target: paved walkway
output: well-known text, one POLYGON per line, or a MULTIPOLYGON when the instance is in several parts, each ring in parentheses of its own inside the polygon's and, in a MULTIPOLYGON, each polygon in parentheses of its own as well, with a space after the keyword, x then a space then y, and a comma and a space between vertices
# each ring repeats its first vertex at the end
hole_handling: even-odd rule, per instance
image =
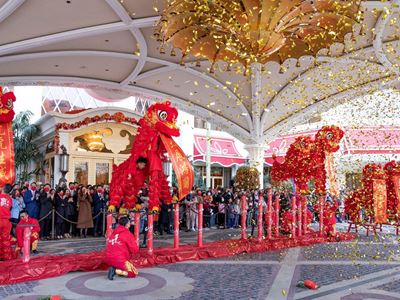
MULTIPOLYGON (((135 279, 116 278, 113 282, 106 279, 106 272, 72 273, 56 278, 7 286, 0 286, 0 299, 35 299, 52 294, 60 294, 66 299, 188 299, 269 299, 273 300, 288 299, 317 299, 360 300, 365 299, 400 300, 400 252, 397 238, 389 228, 385 228, 379 237, 366 237, 362 231, 360 238, 353 242, 316 245, 311 247, 296 248, 270 252, 245 254, 227 258, 192 261, 140 270, 140 276, 135 279), (296 287, 297 281, 311 278, 321 286, 318 290, 305 290, 296 287)), ((87 239, 46 242, 41 243, 42 252, 48 254, 56 254, 93 251, 104 248, 104 239, 87 239)), ((204 233, 206 241, 226 238, 239 238, 239 230, 208 230, 204 233)), ((196 233, 182 233, 182 242, 196 242, 196 233)), ((172 243, 172 236, 156 238, 157 245, 167 245, 172 243)), ((342 230, 346 227, 338 225, 342 230)))

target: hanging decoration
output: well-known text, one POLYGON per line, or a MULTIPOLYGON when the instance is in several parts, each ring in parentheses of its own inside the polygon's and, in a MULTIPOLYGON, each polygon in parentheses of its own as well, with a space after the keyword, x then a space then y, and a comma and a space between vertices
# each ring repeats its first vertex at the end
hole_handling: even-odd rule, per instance
POLYGON ((271 178, 275 181, 284 181, 293 178, 295 183, 297 192, 304 195, 309 192, 307 183, 314 177, 316 192, 320 196, 326 194, 326 183, 327 177, 334 178, 329 172, 333 172, 333 168, 330 168, 328 174, 325 167, 327 156, 339 150, 339 144, 345 134, 339 127, 333 126, 323 126, 316 134, 314 141, 308 136, 300 136, 291 144, 287 152, 283 163, 279 163, 275 156, 271 174, 271 178))
POLYGON ((14 149, 13 132, 12 127, 12 123, 15 113, 13 103, 17 100, 13 92, 4 93, 2 88, 0 85, 0 188, 7 184, 13 184, 15 180, 15 170, 14 149))
POLYGON ((224 61, 230 64, 239 63, 247 67, 254 63, 264 64, 270 61, 282 63, 289 58, 297 59, 306 55, 316 56, 318 51, 324 48, 328 48, 335 43, 342 43, 346 34, 352 32, 353 25, 361 21, 360 0, 321 0, 317 1, 303 0, 284 1, 268 0, 211 0, 207 1, 169 0, 167 7, 164 11, 156 27, 155 35, 162 44, 159 53, 165 53, 165 44, 169 43, 173 46, 171 57, 176 55, 175 48, 180 49, 183 55, 182 60, 191 55, 199 60, 206 59, 213 63, 220 61, 224 61))
POLYGON ((247 166, 243 166, 245 167, 240 167, 237 171, 234 184, 236 188, 243 189, 249 189, 251 190, 258 189, 260 184, 259 179, 259 172, 256 168, 247 166))
POLYGON ((397 219, 400 213, 400 165, 394 161, 389 161, 391 162, 386 163, 384 167, 385 172, 387 177, 386 178, 387 202, 387 211, 389 219, 397 219))

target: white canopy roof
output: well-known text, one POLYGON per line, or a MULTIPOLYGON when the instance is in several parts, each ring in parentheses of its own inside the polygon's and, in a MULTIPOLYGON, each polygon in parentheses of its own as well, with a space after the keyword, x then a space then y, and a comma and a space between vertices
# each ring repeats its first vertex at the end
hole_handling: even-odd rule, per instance
POLYGON ((297 66, 295 59, 284 62, 285 73, 279 73, 279 64, 267 63, 265 73, 259 68, 254 71, 254 76, 246 77, 233 71, 227 72, 223 66, 213 74, 208 73, 209 62, 202 62, 200 67, 196 67, 194 61, 180 66, 180 53, 174 56, 159 53, 160 44, 153 36, 153 27, 164 7, 165 0, 0 0, 0 82, 5 85, 55 85, 83 87, 90 90, 99 97, 117 101, 130 94, 139 93, 159 98, 169 98, 181 109, 210 121, 247 144, 261 143, 266 139, 270 140, 280 132, 299 124, 330 107, 359 95, 396 84, 398 80, 397 56, 399 27, 395 20, 399 20, 397 2, 365 1, 365 27, 360 33, 360 27, 354 28, 354 36, 349 35, 344 45, 333 45, 330 50, 321 50, 316 67, 312 57, 303 57, 297 66))

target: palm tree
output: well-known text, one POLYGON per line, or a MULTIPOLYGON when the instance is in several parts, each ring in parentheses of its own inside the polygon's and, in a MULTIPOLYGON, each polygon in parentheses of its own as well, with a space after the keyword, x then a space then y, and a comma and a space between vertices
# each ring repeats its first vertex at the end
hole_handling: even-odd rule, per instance
POLYGON ((37 145, 33 143, 33 140, 40 135, 40 128, 36 125, 31 123, 31 118, 34 114, 30 111, 23 111, 18 114, 15 118, 12 125, 14 134, 15 162, 16 172, 20 181, 24 181, 29 179, 30 175, 34 174, 38 170, 30 171, 29 166, 31 162, 39 160, 42 156, 37 145))

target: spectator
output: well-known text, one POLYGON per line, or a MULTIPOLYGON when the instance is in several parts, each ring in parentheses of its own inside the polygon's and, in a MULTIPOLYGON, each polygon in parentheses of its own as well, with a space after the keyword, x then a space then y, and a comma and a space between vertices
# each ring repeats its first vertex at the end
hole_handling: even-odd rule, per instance
POLYGON ((64 238, 65 230, 65 225, 67 201, 66 197, 64 193, 64 189, 58 189, 58 190, 55 196, 56 219, 56 227, 57 239, 60 239, 64 238))
POLYGON ((15 230, 17 225, 19 221, 19 216, 21 211, 25 208, 25 204, 22 197, 20 192, 18 189, 14 189, 11 194, 12 200, 11 216, 10 221, 12 225, 12 232, 13 236, 17 236, 15 230))
MULTIPOLYGON (((37 191, 37 187, 35 182, 32 182, 29 189, 26 185, 27 190, 24 192, 23 196, 27 212, 29 216, 38 220, 40 207, 39 206, 39 194, 37 191)), ((29 182, 28 185, 29 187, 29 182)))
POLYGON ((87 236, 87 232, 89 228, 93 228, 93 223, 91 210, 92 199, 88 189, 86 187, 82 187, 82 188, 78 193, 78 202, 77 206, 78 212, 78 221, 77 228, 80 229, 80 236, 86 238, 87 236))
POLYGON ((40 222, 40 226, 41 230, 40 231, 42 239, 49 239, 51 230, 52 220, 52 216, 51 212, 53 208, 54 203, 50 193, 50 185, 46 184, 40 192, 39 196, 40 208, 39 219, 41 220, 40 222))
POLYGON ((96 190, 96 193, 94 189, 93 190, 93 203, 94 211, 93 209, 94 217, 94 236, 102 236, 103 234, 103 217, 102 212, 106 211, 105 210, 106 203, 105 198, 104 191, 103 187, 99 186, 98 186, 96 190))

